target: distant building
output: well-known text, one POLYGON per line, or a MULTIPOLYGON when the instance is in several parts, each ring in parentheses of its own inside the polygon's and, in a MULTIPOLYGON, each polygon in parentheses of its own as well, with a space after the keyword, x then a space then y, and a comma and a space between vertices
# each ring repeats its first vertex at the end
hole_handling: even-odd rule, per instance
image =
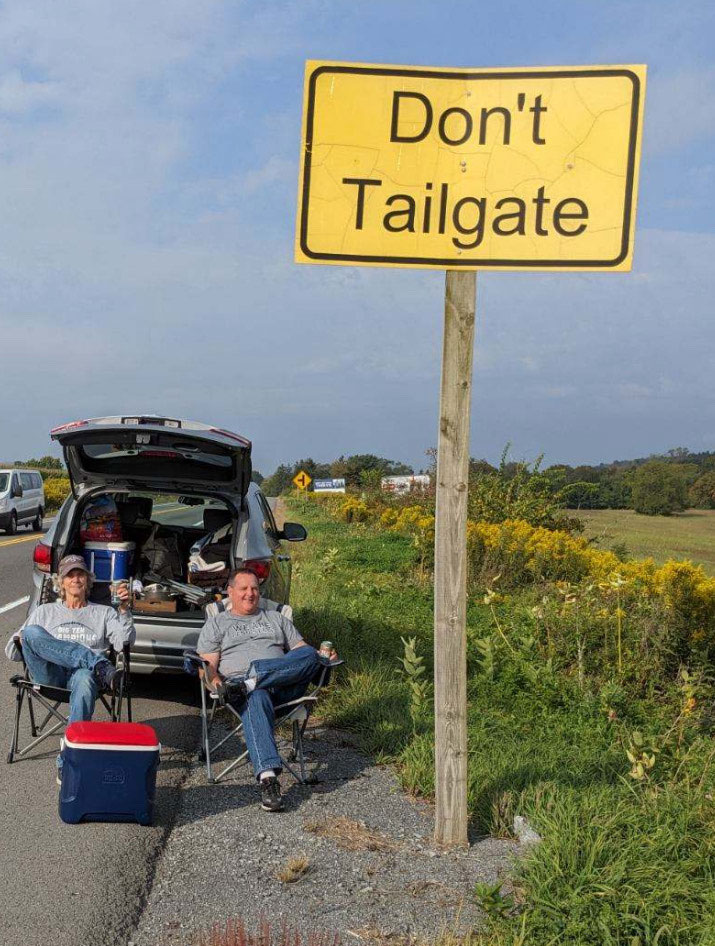
POLYGON ((399 475, 383 477, 381 481, 381 487, 383 491, 395 493, 402 495, 411 492, 423 492, 430 487, 430 475, 422 474, 414 475, 399 475))

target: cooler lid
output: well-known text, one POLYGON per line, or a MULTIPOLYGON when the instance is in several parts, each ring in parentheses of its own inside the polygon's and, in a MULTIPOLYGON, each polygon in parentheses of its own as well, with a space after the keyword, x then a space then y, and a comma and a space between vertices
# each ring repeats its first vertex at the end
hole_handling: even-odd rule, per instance
POLYGON ((64 738, 65 745, 71 748, 89 748, 126 749, 155 751, 161 748, 154 728, 146 724, 96 721, 72 722, 67 728, 64 738))

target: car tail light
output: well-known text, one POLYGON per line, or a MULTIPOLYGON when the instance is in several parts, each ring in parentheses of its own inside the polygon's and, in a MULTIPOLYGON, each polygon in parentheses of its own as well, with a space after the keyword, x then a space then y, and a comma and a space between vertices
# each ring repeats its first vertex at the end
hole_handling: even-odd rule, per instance
POLYGON ((269 576, 272 562, 261 559, 245 560, 242 566, 254 572, 260 582, 265 581, 269 576))
POLYGON ((87 420, 78 420, 61 425, 51 429, 50 434, 51 436, 56 434, 62 432, 89 425, 87 420))
POLYGON ((33 554, 33 561, 38 570, 48 573, 51 573, 52 557, 52 550, 50 546, 41 542, 37 542, 33 554))

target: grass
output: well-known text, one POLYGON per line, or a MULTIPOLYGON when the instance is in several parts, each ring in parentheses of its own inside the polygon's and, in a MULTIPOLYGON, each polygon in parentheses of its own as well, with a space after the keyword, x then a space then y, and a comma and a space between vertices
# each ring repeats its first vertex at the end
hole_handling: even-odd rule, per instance
MULTIPOLYGON (((514 655, 504 648, 489 657, 483 641, 497 641, 490 612, 478 597, 468 603, 469 816, 475 833, 509 837, 515 814, 523 814, 543 838, 515 866, 516 907, 493 911, 488 929, 471 937, 473 946, 709 946, 715 945, 715 781, 712 743, 706 723, 679 715, 683 695, 656 682, 645 695, 625 692, 619 681, 582 685, 527 652, 514 655), (633 752, 636 731, 643 748, 657 748, 654 767, 642 778, 634 778, 627 750, 633 752)), ((348 525, 329 519, 324 511, 310 505, 290 511, 308 527, 310 538, 298 552, 293 597, 297 624, 313 644, 329 637, 348 663, 325 707, 330 722, 358 733, 366 750, 396 765, 406 790, 428 797, 433 794, 433 720, 429 697, 417 707, 399 660, 405 654, 403 638, 414 638, 416 654, 424 659, 427 682, 432 674, 432 586, 415 569, 416 551, 407 538, 360 524, 348 525)), ((517 593, 501 606, 499 618, 516 647, 528 639, 527 608, 517 593)))
POLYGON ((669 517, 640 515, 631 510, 609 510, 580 510, 577 514, 586 524, 585 536, 596 540, 599 548, 609 549, 624 543, 629 557, 638 558, 653 557, 658 565, 669 559, 686 559, 703 566, 707 574, 715 576, 715 510, 691 510, 669 517))

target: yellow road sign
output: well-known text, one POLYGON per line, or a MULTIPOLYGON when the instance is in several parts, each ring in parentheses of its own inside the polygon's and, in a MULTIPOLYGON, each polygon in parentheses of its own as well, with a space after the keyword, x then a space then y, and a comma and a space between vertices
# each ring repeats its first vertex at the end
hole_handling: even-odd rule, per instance
POLYGON ((296 235, 297 262, 445 268, 549 270, 626 270, 631 268, 646 70, 644 65, 518 69, 454 70, 309 61, 306 66, 303 123, 303 146, 296 235))
POLYGON ((312 479, 306 472, 301 470, 296 475, 293 479, 293 483, 301 490, 306 490, 312 481, 312 479))

